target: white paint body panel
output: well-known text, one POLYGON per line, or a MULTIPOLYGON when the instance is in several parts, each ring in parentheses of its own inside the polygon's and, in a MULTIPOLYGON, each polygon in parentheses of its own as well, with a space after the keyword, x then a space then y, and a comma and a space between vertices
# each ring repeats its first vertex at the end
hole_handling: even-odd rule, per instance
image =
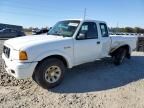
POLYGON ((112 35, 114 36, 110 36, 110 37, 112 41, 111 45, 111 49, 115 49, 123 45, 129 45, 130 49, 130 53, 131 52, 136 49, 137 44, 137 40, 138 40, 137 36, 129 36, 125 35, 127 36, 123 35, 124 36, 116 35, 112 35))
POLYGON ((129 45, 131 49, 131 51, 135 49, 136 47, 137 38, 133 36, 112 36, 105 38, 101 37, 101 32, 99 26, 100 21, 90 20, 80 20, 81 22, 75 33, 72 37, 52 36, 45 35, 29 36, 21 37, 12 39, 5 41, 4 45, 10 48, 11 50, 10 56, 8 60, 3 53, 2 57, 6 63, 7 69, 6 67, 7 72, 17 78, 26 78, 31 77, 33 73, 38 62, 47 57, 53 55, 59 55, 63 57, 66 61, 68 65, 68 68, 71 68, 77 65, 93 61, 109 56, 109 51, 114 50, 123 45, 129 45), (84 22, 94 22, 97 24, 98 32, 98 39, 81 40, 77 40, 75 39, 80 28, 83 23, 84 22), (20 61, 19 58, 19 51, 22 51, 26 51, 28 56, 28 60, 24 61, 20 61), (15 74, 10 73, 9 69, 10 70, 14 70, 15 74), (96 44, 99 40, 100 44, 96 44))

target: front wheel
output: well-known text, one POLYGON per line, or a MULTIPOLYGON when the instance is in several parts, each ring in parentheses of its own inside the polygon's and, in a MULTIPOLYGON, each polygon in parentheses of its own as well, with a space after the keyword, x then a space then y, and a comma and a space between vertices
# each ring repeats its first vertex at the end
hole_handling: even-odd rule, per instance
POLYGON ((120 50, 119 48, 113 56, 112 55, 113 62, 115 65, 119 65, 122 64, 123 61, 126 56, 126 51, 127 53, 126 49, 122 48, 120 48, 120 50))
POLYGON ((58 59, 52 58, 48 59, 47 59, 41 62, 36 69, 34 74, 34 78, 33 79, 42 87, 46 89, 49 89, 57 86, 62 82, 64 75, 65 70, 65 66, 64 66, 63 62, 58 59))

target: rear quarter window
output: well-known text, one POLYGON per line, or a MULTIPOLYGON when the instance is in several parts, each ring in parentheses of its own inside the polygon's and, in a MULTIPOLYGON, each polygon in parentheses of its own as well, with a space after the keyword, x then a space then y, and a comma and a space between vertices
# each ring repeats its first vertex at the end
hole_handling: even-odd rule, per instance
POLYGON ((100 24, 100 28, 102 37, 109 37, 107 25, 104 23, 100 23, 99 26, 100 24))

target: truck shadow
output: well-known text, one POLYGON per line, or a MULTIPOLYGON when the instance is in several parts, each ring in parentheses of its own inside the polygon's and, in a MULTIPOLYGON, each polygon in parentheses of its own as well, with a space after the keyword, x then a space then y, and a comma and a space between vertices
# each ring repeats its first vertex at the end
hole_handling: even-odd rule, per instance
POLYGON ((143 68, 144 64, 144 56, 133 56, 131 60, 125 60, 123 64, 119 66, 116 66, 112 64, 110 59, 108 59, 101 61, 97 61, 95 62, 82 65, 76 67, 66 73, 65 78, 62 84, 59 86, 53 89, 52 88, 52 92, 61 93, 79 93, 90 92, 106 90, 115 88, 120 87, 125 85, 139 80, 144 78, 144 72, 143 68))

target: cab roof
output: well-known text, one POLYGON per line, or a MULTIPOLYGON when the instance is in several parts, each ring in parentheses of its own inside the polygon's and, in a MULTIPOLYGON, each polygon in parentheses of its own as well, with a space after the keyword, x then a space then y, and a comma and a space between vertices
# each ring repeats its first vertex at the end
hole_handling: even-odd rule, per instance
POLYGON ((105 23, 107 22, 97 20, 89 19, 66 19, 62 21, 68 20, 81 21, 82 22, 89 21, 96 22, 105 23))

